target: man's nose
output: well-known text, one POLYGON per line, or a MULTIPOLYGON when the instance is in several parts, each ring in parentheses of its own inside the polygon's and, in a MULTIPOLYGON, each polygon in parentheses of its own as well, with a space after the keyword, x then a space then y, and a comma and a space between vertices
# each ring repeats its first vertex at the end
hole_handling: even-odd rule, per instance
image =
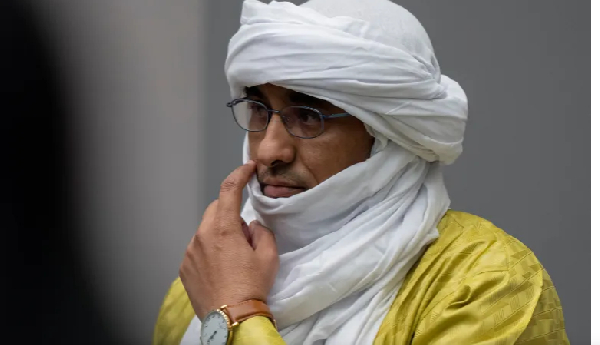
POLYGON ((257 152, 257 159, 258 163, 271 167, 280 164, 291 163, 294 159, 295 150, 294 147, 294 138, 286 129, 282 119, 278 114, 273 114, 267 128, 263 131, 264 135, 260 141, 257 152))

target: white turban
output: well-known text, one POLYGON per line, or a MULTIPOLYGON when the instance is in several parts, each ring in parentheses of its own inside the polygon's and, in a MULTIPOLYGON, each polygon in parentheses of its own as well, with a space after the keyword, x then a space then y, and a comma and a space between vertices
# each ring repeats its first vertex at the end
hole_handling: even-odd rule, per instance
POLYGON ((467 113, 467 98, 459 85, 441 73, 428 36, 416 18, 405 9, 388 1, 340 0, 312 0, 299 7, 289 3, 272 3, 267 6, 251 0, 245 2, 240 29, 230 41, 225 70, 233 98, 242 96, 243 87, 269 83, 311 95, 328 101, 363 121, 377 141, 378 151, 390 140, 429 161, 453 162, 461 152, 467 113))
MULTIPOLYGON (((262 3, 256 0, 244 0, 240 30, 230 40, 225 70, 233 98, 241 97, 244 87, 269 83, 327 100, 363 121, 376 140, 370 159, 347 168, 311 189, 288 198, 270 199, 261 193, 258 181, 254 177, 248 185, 249 197, 241 215, 247 222, 257 219, 274 232, 280 256, 280 268, 267 301, 277 321, 280 333, 288 345, 363 345, 372 343, 379 328, 409 269, 418 259, 426 246, 438 236, 436 225, 449 207, 450 201, 442 179, 441 163, 451 163, 460 153, 467 113, 467 99, 458 84, 442 75, 425 30, 408 11, 386 0, 312 0, 300 7, 284 2, 262 3)), ((200 322, 195 317, 181 344, 197 344, 200 322)), ((246 136, 243 160, 248 160, 248 141, 246 136)))

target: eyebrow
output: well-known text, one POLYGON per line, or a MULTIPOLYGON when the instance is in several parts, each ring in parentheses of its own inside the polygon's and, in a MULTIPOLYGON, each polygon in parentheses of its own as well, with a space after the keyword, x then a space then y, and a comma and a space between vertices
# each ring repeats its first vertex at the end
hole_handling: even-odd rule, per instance
POLYGON ((244 87, 244 92, 247 98, 248 97, 255 97, 262 98, 264 97, 262 93, 258 87, 257 86, 253 86, 251 87, 244 87))
POLYGON ((305 105, 318 106, 324 106, 328 104, 326 103, 329 103, 324 100, 296 91, 291 91, 288 95, 290 101, 294 103, 305 105))

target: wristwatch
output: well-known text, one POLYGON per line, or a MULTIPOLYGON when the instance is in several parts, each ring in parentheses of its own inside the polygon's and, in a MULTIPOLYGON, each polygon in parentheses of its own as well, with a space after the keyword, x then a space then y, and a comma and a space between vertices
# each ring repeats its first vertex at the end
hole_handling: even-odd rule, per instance
POLYGON ((251 299, 234 305, 224 305, 219 308, 208 313, 201 323, 201 341, 202 345, 230 345, 232 338, 233 328, 237 326, 243 321, 255 316, 263 316, 269 318, 276 327, 275 321, 267 305, 263 301, 251 299))

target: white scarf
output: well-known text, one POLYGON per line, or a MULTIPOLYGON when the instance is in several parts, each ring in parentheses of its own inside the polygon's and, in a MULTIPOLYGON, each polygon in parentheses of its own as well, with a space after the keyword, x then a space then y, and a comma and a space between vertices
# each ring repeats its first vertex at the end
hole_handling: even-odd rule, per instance
MULTIPOLYGON (((365 21, 347 16, 327 17, 311 9, 287 3, 273 2, 267 5, 254 0, 245 0, 242 14, 241 27, 231 40, 226 63, 226 72, 233 97, 239 97, 244 86, 270 83, 327 100, 362 120, 377 140, 370 158, 331 177, 314 188, 289 198, 271 199, 263 195, 255 178, 248 184, 249 198, 241 214, 247 222, 257 219, 275 233, 280 259, 280 270, 267 301, 277 321, 280 333, 288 345, 304 344, 358 345, 371 344, 408 271, 429 243, 437 237, 436 225, 449 207, 450 201, 443 181, 440 162, 451 163, 460 153, 467 112, 467 99, 459 85, 439 73, 439 68, 426 37, 416 42, 425 42, 411 51, 382 43, 383 31, 365 21)), ((194 317, 181 344, 199 344, 200 322, 194 317)), ((420 25, 405 9, 400 8, 405 27, 420 25)), ((248 159, 246 138, 244 150, 244 162, 248 159)))

